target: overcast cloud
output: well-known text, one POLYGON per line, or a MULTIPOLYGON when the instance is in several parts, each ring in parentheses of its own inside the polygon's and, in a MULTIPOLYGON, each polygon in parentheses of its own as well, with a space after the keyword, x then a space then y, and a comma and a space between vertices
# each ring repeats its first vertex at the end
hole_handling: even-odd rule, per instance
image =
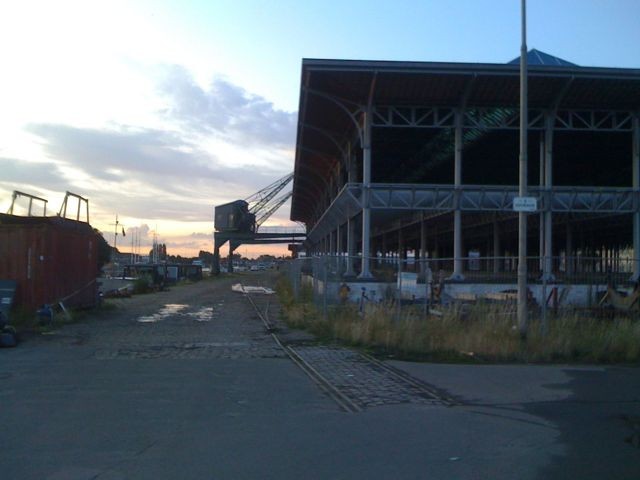
POLYGON ((47 189, 54 190, 58 189, 65 190, 68 184, 68 180, 64 176, 55 162, 31 162, 14 158, 10 158, 0 157, 0 182, 8 188, 12 190, 19 189, 18 186, 23 185, 28 185, 36 189, 45 184, 47 189))
POLYGON ((66 125, 44 124, 31 124, 26 129, 43 140, 43 147, 48 156, 75 168, 94 178, 108 182, 137 182, 159 191, 200 198, 212 195, 218 198, 228 196, 246 196, 270 183, 284 172, 256 166, 237 167, 223 164, 216 156, 201 149, 198 145, 186 140, 175 132, 147 129, 134 129, 127 127, 116 129, 84 129, 66 125), (193 188, 198 185, 199 190, 193 188))
POLYGON ((186 128, 203 133, 216 133, 231 142, 238 144, 292 149, 295 141, 297 114, 276 109, 272 103, 257 95, 252 95, 240 87, 220 78, 215 78, 206 90, 197 84, 191 74, 183 66, 174 65, 166 68, 166 77, 160 85, 160 92, 165 95, 169 101, 169 108, 164 113, 171 118, 177 120, 186 128))

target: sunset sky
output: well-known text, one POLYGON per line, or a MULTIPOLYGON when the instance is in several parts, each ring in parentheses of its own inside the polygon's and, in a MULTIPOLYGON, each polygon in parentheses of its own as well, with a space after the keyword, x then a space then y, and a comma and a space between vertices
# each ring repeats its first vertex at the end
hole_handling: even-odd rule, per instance
MULTIPOLYGON (((210 0, 206 1, 20 1, 0 5, 0 211, 8 211, 14 189, 49 199, 49 213, 57 212, 66 190, 90 199, 91 222, 111 244, 116 213, 127 231, 140 228, 143 251, 148 251, 155 228, 170 254, 196 255, 199 249, 212 251, 213 206, 247 196, 293 170, 301 58, 478 62, 504 63, 519 55, 519 0, 313 1, 210 0)), ((640 0, 528 0, 528 45, 580 65, 640 68, 640 0)), ((288 204, 271 219, 270 225, 288 225, 288 204)), ((266 250, 251 245, 239 251, 250 256, 266 250)), ((131 247, 127 236, 122 251, 131 247)))

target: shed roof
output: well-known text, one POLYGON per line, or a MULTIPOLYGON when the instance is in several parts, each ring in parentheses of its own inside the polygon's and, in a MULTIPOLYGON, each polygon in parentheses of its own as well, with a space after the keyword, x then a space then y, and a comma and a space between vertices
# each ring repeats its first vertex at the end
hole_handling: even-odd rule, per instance
MULTIPOLYGON (((466 93, 468 107, 500 107, 519 108, 519 58, 507 64, 303 59, 291 216, 291 220, 308 222, 328 179, 328 172, 343 155, 346 143, 357 138, 354 118, 349 114, 371 101, 373 105, 458 107, 466 93)), ((562 109, 617 110, 640 111, 640 69, 581 67, 537 50, 528 52, 528 91, 530 108, 539 109, 551 108, 563 92, 558 108, 562 109)))

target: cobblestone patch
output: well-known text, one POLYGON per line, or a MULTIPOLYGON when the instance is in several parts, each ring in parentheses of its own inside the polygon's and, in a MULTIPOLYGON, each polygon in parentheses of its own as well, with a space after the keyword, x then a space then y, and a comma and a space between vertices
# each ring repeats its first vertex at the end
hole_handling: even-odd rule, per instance
POLYGON ((277 346, 272 347, 249 345, 238 345, 231 342, 226 345, 222 343, 217 345, 197 344, 167 345, 139 345, 125 346, 114 349, 105 349, 97 350, 94 356, 98 359, 235 359, 258 358, 285 358, 286 354, 277 346))
POLYGON ((120 301, 112 313, 83 322, 67 325, 49 335, 49 341, 88 349, 92 357, 103 360, 126 359, 227 359, 286 358, 286 354, 273 340, 251 306, 242 295, 231 292, 228 281, 207 283, 203 282, 185 287, 175 287, 169 291, 120 301))
POLYGON ((345 348, 322 346, 297 346, 293 350, 316 371, 344 395, 362 408, 405 403, 433 405, 442 405, 447 403, 421 385, 417 380, 411 381, 373 362, 361 354, 345 348))

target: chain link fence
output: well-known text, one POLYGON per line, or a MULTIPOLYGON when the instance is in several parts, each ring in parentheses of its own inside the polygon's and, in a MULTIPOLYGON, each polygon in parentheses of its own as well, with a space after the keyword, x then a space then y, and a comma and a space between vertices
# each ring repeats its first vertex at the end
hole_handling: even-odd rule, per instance
MULTIPOLYGON (((478 304, 492 304, 494 312, 516 316, 518 257, 468 257, 456 260, 450 258, 417 260, 413 258, 375 257, 369 259, 372 278, 364 279, 358 276, 362 257, 332 256, 316 256, 292 260, 283 266, 295 298, 311 301, 324 315, 341 305, 356 306, 361 315, 373 306, 383 307, 397 318, 404 316, 440 315, 444 311, 455 311, 462 315, 472 306, 478 304)), ((632 280, 634 260, 629 258, 543 257, 529 257, 527 261, 527 284, 530 318, 545 319, 548 313, 585 311, 620 312, 630 315, 640 311, 640 293, 632 280)))

